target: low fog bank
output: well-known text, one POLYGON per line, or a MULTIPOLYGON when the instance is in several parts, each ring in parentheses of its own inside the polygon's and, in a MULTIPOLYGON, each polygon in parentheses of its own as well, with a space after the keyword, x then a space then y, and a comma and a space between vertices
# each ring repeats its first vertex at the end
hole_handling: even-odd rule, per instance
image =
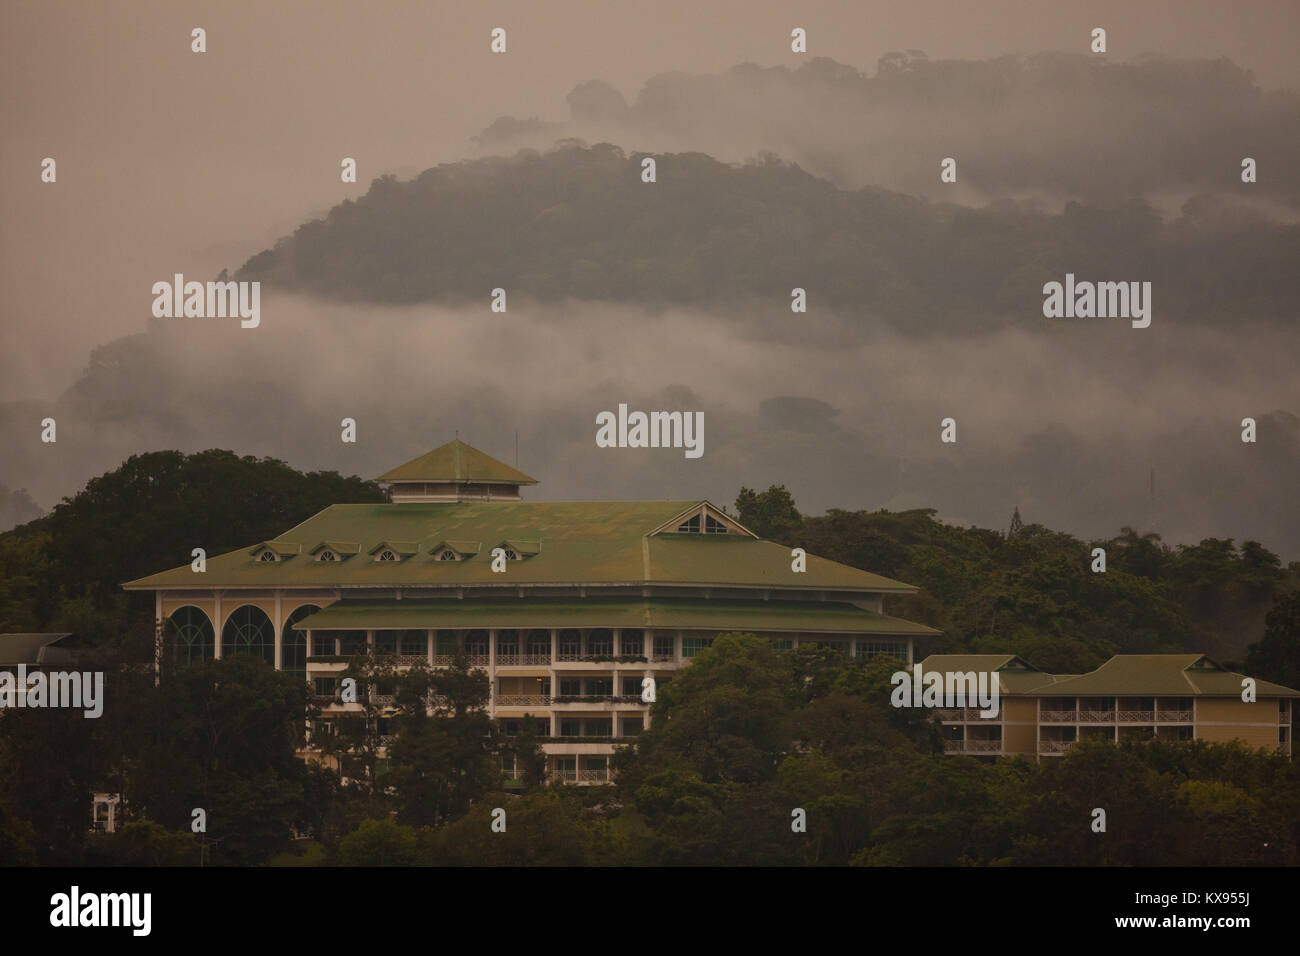
POLYGON ((1028 321, 979 338, 948 335, 918 340, 862 326, 853 334, 826 318, 790 316, 805 335, 772 335, 772 316, 746 333, 748 317, 588 303, 546 307, 515 301, 505 315, 478 309, 345 307, 299 297, 267 296, 260 329, 240 329, 236 320, 154 320, 147 332, 98 348, 79 383, 54 402, 0 405, 0 436, 11 453, 0 465, 0 481, 47 508, 134 453, 170 448, 191 452, 212 447, 370 478, 456 436, 511 464, 518 433, 518 466, 541 481, 531 498, 707 498, 730 506, 740 485, 786 484, 803 510, 935 507, 946 520, 1003 529, 1016 505, 1025 519, 1084 536, 1109 536, 1125 525, 1160 532, 1169 542, 1191 542, 1209 536, 1259 540, 1288 559, 1300 558, 1300 520, 1293 498, 1300 472, 1300 406, 1293 378, 1300 331, 1237 327, 1230 333, 1180 325, 1166 313, 1142 331, 1114 321, 1028 321), (688 460, 680 449, 613 449, 596 447, 596 415, 623 402, 632 410, 703 411, 704 457, 688 460), (340 421, 347 416, 358 422, 358 443, 340 442, 340 421), (1243 417, 1259 421, 1259 443, 1240 442, 1243 417), (57 418, 57 443, 40 442, 40 420, 57 418), (940 443, 940 420, 957 420, 957 444, 940 443))

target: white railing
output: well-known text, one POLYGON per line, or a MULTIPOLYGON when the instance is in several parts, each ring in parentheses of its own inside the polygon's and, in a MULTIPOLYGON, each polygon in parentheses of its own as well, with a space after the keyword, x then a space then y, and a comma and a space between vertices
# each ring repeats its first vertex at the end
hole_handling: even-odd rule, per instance
POLYGON ((498 666, 505 666, 516 665, 520 663, 520 655, 516 653, 504 653, 498 652, 496 660, 498 666))
POLYGON ((1081 710, 1079 713, 1079 722, 1102 723, 1106 723, 1115 721, 1115 711, 1111 710, 1081 710))
POLYGON ((496 701, 496 706, 516 706, 549 705, 551 698, 547 695, 500 695, 496 701))
POLYGON ((1118 713, 1118 722, 1145 723, 1154 723, 1155 719, 1155 711, 1131 710, 1120 710, 1118 713))
POLYGON ((608 780, 608 770, 582 770, 578 772, 579 782, 604 782, 608 780))
POLYGON ((1064 741, 1044 740, 1039 742, 1039 753, 1063 753, 1074 743, 1071 741, 1064 741))
POLYGON ((1162 709, 1156 711, 1156 720, 1159 722, 1192 722, 1194 713, 1190 710, 1166 710, 1162 709))
POLYGON ((1040 712, 1040 722, 1055 722, 1059 723, 1076 721, 1076 712, 1073 710, 1059 711, 1061 710, 1044 710, 1040 712))

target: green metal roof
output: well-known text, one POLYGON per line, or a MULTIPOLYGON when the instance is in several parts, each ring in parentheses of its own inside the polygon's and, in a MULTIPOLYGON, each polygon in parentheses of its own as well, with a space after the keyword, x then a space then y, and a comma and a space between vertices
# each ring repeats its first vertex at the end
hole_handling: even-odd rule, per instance
POLYGON ((701 501, 518 502, 514 501, 333 505, 274 539, 278 545, 303 544, 305 550, 325 541, 358 543, 352 557, 342 562, 320 562, 303 552, 276 562, 256 562, 246 548, 207 558, 206 573, 194 573, 188 564, 126 583, 126 589, 265 588, 443 587, 617 584, 776 588, 913 593, 913 586, 809 554, 806 573, 792 572, 789 548, 743 534, 647 535, 673 517, 701 501), (538 542, 539 553, 508 565, 506 573, 493 573, 487 548, 462 560, 439 562, 430 553, 435 545, 506 541, 538 542), (367 552, 382 541, 419 541, 419 553, 397 562, 375 562, 367 552))
MULTIPOLYGON (((1037 695, 1084 697, 1107 696, 1174 696, 1181 697, 1212 696, 1241 698, 1243 675, 1227 671, 1203 655, 1191 653, 1160 655, 1116 655, 1093 671, 1038 690, 1037 695)), ((1256 695, 1272 697, 1300 697, 1300 692, 1256 678, 1256 695)))
POLYGON ((378 478, 378 482, 470 482, 474 483, 537 484, 537 480, 459 440, 454 440, 391 470, 378 478))
POLYGON ((593 598, 589 599, 455 600, 371 602, 338 602, 296 623, 298 629, 341 629, 506 628, 595 627, 661 629, 705 629, 721 631, 792 632, 930 636, 941 633, 923 625, 836 602, 810 602, 593 598))
POLYGON ((931 655, 920 662, 922 670, 928 672, 978 673, 985 672, 998 672, 1000 692, 1014 694, 1027 694, 1032 690, 1062 679, 1056 675, 1046 673, 1033 668, 1017 656, 1008 654, 942 654, 931 655))
POLYGON ((69 663, 75 660, 75 650, 53 646, 72 635, 72 631, 62 633, 10 633, 0 634, 0 666, 15 666, 22 664, 33 666, 48 664, 69 663))

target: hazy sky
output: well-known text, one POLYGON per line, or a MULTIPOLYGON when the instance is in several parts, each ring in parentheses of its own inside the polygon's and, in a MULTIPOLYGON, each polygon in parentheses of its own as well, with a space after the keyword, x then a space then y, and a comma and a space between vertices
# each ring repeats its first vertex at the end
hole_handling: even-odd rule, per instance
POLYGON ((870 73, 883 53, 917 47, 933 58, 977 58, 1052 50, 1084 52, 1091 27, 1105 26, 1115 59, 1153 51, 1173 56, 1229 58, 1255 72, 1263 87, 1300 87, 1300 59, 1295 56, 1300 5, 1293 2, 1102 2, 1062 5, 1030 2, 813 2, 793 4, 719 0, 464 2, 60 2, 6 2, 0 8, 0 222, 4 223, 0 261, 0 400, 55 397, 73 381, 95 345, 145 329, 152 283, 179 271, 201 279, 244 259, 388 171, 404 176, 472 152, 469 139, 500 114, 565 120, 564 97, 577 83, 599 77, 631 99, 648 77, 668 71, 717 72, 741 62, 797 66, 787 38, 794 25, 808 30, 810 55, 828 56, 870 73), (510 52, 498 57, 487 49, 490 28, 508 29, 510 52), (339 161, 347 155, 360 161, 358 184, 339 182, 339 161), (41 184, 38 164, 47 155, 58 161, 58 184, 41 184), (208 53, 190 53, 190 29, 207 29, 208 53))

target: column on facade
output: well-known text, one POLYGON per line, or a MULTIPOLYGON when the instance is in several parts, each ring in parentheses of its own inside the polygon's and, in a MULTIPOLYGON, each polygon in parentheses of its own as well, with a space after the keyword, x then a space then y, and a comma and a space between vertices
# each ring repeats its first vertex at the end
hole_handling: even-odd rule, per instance
POLYGON ((436 642, 436 630, 431 628, 426 630, 426 649, 428 666, 432 668, 435 662, 436 642))
POLYGON ((495 715, 497 695, 496 661, 498 630, 491 627, 488 631, 488 640, 489 659, 488 664, 489 692, 488 712, 490 717, 495 715))
POLYGON ((282 609, 282 595, 280 589, 276 589, 274 604, 274 669, 278 671, 283 670, 283 639, 282 630, 283 626, 282 609))
POLYGON ((215 603, 214 612, 214 659, 222 659, 222 634, 224 627, 224 622, 222 616, 222 605, 221 592, 217 590, 214 594, 215 603))

